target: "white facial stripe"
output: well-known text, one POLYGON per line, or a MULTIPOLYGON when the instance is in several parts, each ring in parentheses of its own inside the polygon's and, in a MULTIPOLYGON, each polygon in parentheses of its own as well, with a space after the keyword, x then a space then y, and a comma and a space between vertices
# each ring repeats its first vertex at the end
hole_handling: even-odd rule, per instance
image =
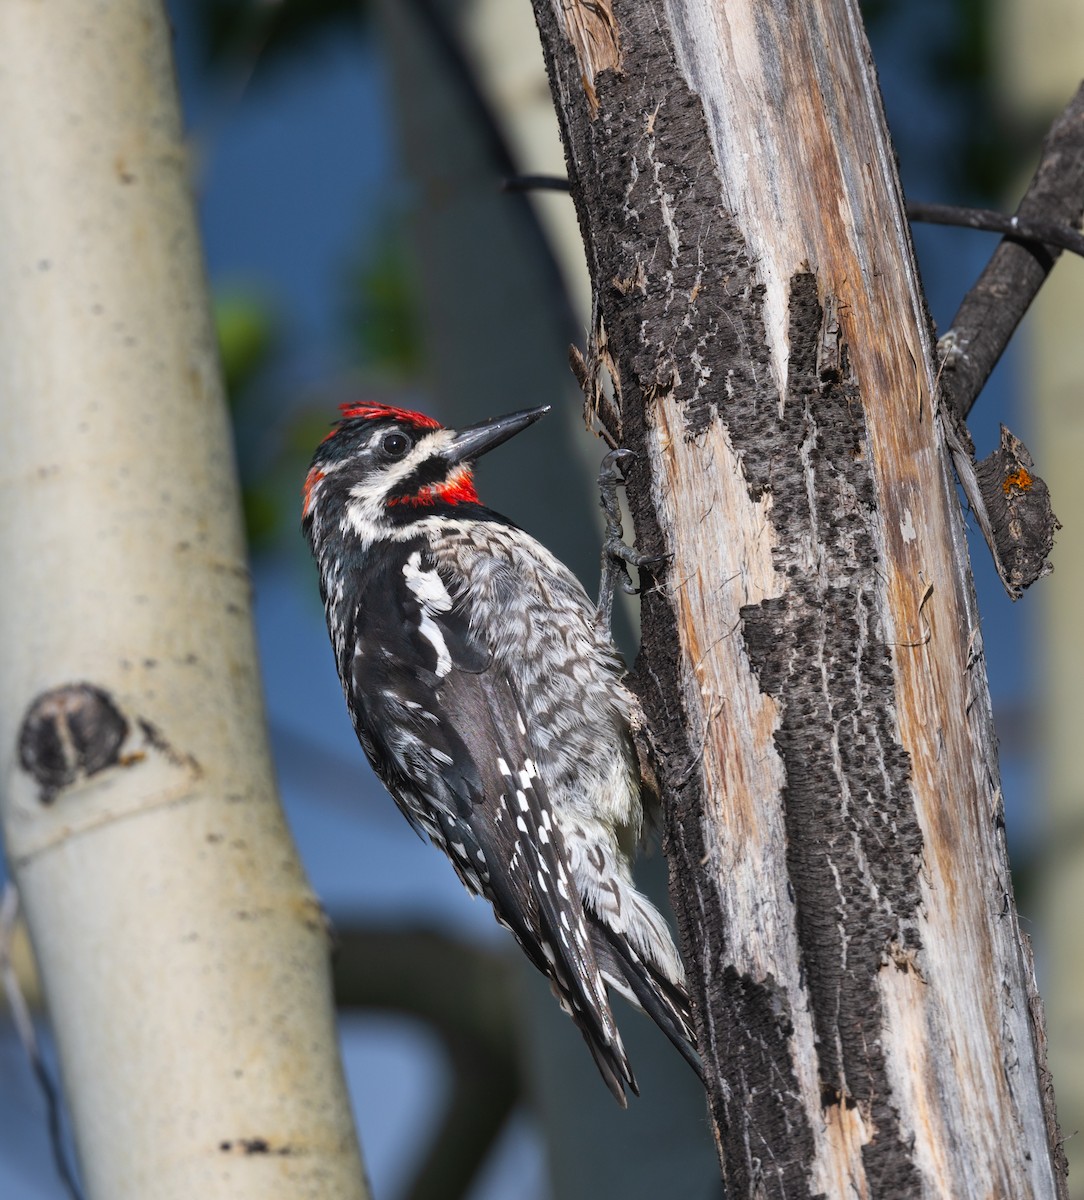
POLYGON ((347 502, 341 523, 342 533, 353 532, 364 544, 369 545, 379 539, 383 531, 380 519, 385 507, 382 494, 363 497, 357 497, 352 493, 353 498, 347 502))
MULTIPOLYGON (((371 543, 387 533, 382 517, 389 497, 396 494, 399 486, 428 458, 449 446, 455 435, 454 430, 438 429, 426 432, 408 454, 399 463, 387 464, 369 478, 352 486, 344 514, 343 532, 351 531, 366 543, 371 543)), ((382 438, 388 434, 387 428, 375 429, 365 447, 370 450, 378 438, 382 438)))
MULTIPOLYGON (((357 484, 350 495, 359 499, 367 499, 369 490, 380 490, 381 500, 396 493, 396 486, 411 475, 427 460, 447 448, 455 436, 453 430, 439 429, 427 432, 404 458, 397 462, 386 464, 368 484, 357 484)), ((371 448, 376 440, 387 436, 388 430, 376 430, 366 447, 371 448)))

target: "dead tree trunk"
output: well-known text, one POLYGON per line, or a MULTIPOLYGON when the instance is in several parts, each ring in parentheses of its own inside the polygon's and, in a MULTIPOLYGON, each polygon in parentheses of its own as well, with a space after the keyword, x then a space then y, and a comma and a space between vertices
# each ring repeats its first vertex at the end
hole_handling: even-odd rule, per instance
POLYGON ((699 1011, 701 1045, 713 1083, 710 1101, 729 1197, 1057 1196, 1061 1184, 1027 950, 1013 910, 982 642, 963 533, 938 410, 934 353, 873 69, 855 2, 763 3, 759 0, 534 0, 594 284, 594 318, 587 358, 589 398, 612 439, 640 453, 628 489, 640 548, 669 557, 643 596, 643 647, 637 671, 657 742, 667 803, 673 897, 699 1011))

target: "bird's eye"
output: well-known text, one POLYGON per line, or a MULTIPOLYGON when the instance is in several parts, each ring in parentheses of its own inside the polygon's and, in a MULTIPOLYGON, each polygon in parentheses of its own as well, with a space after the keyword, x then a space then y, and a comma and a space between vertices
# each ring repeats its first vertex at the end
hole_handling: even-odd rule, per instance
POLYGON ((400 458, 411 448, 411 441, 406 435, 400 432, 387 433, 382 441, 381 447, 386 456, 392 458, 400 458))

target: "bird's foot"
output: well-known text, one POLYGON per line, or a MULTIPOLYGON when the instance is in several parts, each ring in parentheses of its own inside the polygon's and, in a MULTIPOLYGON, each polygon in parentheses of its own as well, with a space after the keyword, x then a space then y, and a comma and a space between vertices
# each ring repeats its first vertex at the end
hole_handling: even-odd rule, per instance
POLYGON ((610 630, 614 594, 619 586, 625 594, 639 594, 640 588, 633 584, 627 568, 631 565, 639 569, 665 562, 669 556, 644 554, 624 542, 618 487, 625 482, 624 466, 638 457, 635 452, 624 448, 618 448, 611 451, 604 457, 598 479, 601 506, 605 515, 605 535, 602 554, 602 568, 597 608, 597 619, 600 626, 610 630))

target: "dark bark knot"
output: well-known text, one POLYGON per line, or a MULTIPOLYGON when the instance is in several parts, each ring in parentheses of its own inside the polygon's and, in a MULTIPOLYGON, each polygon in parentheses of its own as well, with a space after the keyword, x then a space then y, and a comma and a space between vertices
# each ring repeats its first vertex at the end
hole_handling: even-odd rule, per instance
POLYGON ((79 779, 96 774, 120 761, 122 746, 129 732, 128 722, 108 692, 89 683, 73 683, 52 689, 38 696, 28 708, 18 735, 19 763, 40 785, 40 801, 45 804, 51 803, 59 791, 79 779))

